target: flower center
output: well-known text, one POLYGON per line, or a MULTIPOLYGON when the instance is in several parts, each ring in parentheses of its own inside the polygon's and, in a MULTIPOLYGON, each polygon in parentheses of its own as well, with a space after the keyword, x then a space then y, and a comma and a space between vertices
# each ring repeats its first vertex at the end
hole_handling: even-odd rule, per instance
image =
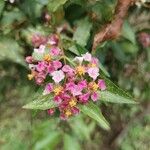
POLYGON ((59 95, 60 93, 63 89, 63 87, 59 86, 57 87, 55 87, 53 91, 55 94, 55 95, 59 95))
POLYGON ((44 60, 48 62, 51 61, 52 58, 50 54, 45 54, 44 56, 44 60))
POLYGON ((77 69, 76 70, 77 74, 82 75, 86 74, 85 73, 85 67, 83 66, 79 66, 75 68, 77 69))
POLYGON ((65 115, 68 117, 72 115, 72 113, 69 109, 65 111, 65 115))
POLYGON ((69 103, 70 107, 74 107, 77 103, 75 98, 71 99, 71 101, 69 103))
POLYGON ((94 91, 98 91, 97 90, 99 86, 94 82, 90 82, 89 84, 89 88, 94 91))
POLYGON ((92 63, 88 65, 90 66, 88 67, 94 67, 98 66, 94 63, 92 63))

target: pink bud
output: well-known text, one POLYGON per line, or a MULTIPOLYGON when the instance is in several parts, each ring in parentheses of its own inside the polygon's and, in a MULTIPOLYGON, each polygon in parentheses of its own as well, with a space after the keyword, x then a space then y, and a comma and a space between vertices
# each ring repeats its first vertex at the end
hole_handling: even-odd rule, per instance
POLYGON ((27 56, 25 59, 27 63, 31 64, 33 61, 33 57, 31 56, 27 56))
POLYGON ((49 109, 47 111, 48 115, 50 115, 50 116, 54 114, 55 111, 54 108, 49 109))

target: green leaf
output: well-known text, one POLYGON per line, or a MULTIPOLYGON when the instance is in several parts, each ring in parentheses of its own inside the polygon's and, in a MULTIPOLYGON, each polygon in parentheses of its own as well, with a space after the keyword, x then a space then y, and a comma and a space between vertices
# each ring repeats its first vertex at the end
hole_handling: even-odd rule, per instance
POLYGON ((134 44, 136 43, 135 33, 128 22, 126 20, 123 25, 122 32, 122 36, 127 39, 134 44))
POLYGON ((23 54, 23 50, 16 41, 10 38, 6 38, 2 37, 0 39, 0 53, 1 51, 0 56, 0 61, 3 60, 9 59, 10 60, 16 63, 18 63, 24 65, 25 65, 24 59, 22 55, 23 55, 22 52, 23 54))
POLYGON ((1 16, 3 9, 5 5, 5 2, 2 0, 0 2, 0 16, 1 16))
POLYGON ((60 137, 60 132, 56 131, 50 131, 48 135, 41 140, 36 141, 36 143, 33 149, 36 150, 43 150, 41 149, 45 150, 48 149, 52 150, 55 149, 55 148, 60 141, 62 137, 61 135, 60 137))
POLYGON ((79 21, 77 25, 77 28, 74 34, 73 39, 74 41, 75 39, 76 43, 84 47, 85 46, 87 45, 87 42, 90 36, 90 32, 92 27, 92 23, 90 22, 89 22, 88 18, 86 18, 84 19, 79 21))
POLYGON ((135 103, 137 102, 133 101, 133 97, 126 92, 124 91, 120 88, 107 78, 106 77, 102 75, 102 77, 105 81, 107 86, 107 90, 106 91, 102 91, 98 92, 100 93, 100 100, 103 101, 114 103, 122 103, 137 104, 135 103))
POLYGON ((106 69, 105 68, 99 60, 99 67, 104 74, 108 77, 110 77, 110 75, 106 69))
POLYGON ((26 19, 25 15, 18 9, 17 8, 15 9, 10 12, 4 11, 0 24, 2 31, 3 29, 7 30, 4 32, 9 32, 14 28, 24 22, 26 19))
POLYGON ((40 95, 42 96, 37 96, 37 97, 33 99, 35 100, 23 106, 23 108, 28 109, 35 109, 46 110, 52 108, 54 108, 56 106, 54 102, 53 101, 53 96, 51 95, 40 95))
POLYGON ((80 144, 79 143, 76 138, 73 137, 67 134, 65 134, 63 138, 64 140, 64 150, 81 150, 80 144))
POLYGON ((115 94, 111 92, 106 90, 107 91, 103 91, 99 92, 100 96, 100 101, 102 101, 114 103, 123 103, 132 104, 136 104, 136 102, 129 98, 125 98, 125 97, 118 94, 115 94))
POLYGON ((85 54, 87 51, 88 53, 87 49, 86 49, 80 45, 76 43, 77 44, 75 44, 77 49, 80 54, 81 56, 81 54, 85 54))
POLYGON ((65 4, 68 0, 49 0, 48 9, 49 11, 54 12, 59 8, 65 4))
POLYGON ((98 106, 93 103, 94 102, 89 102, 88 104, 84 105, 80 105, 80 109, 83 113, 87 115, 99 123, 99 124, 103 129, 108 130, 110 129, 109 124, 102 114, 98 106))

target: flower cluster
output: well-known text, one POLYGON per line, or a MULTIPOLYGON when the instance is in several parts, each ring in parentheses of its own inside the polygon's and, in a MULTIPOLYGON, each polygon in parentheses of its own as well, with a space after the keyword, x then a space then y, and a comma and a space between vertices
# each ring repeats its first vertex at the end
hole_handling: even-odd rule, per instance
MULTIPOLYGON (((71 64, 67 63, 66 57, 64 54, 63 50, 59 48, 59 38, 55 35, 53 35, 48 38, 44 44, 42 43, 39 47, 34 49, 34 53, 38 54, 40 59, 38 61, 31 56, 27 56, 26 60, 29 64, 31 70, 31 74, 28 75, 29 80, 34 79, 37 84, 44 86, 43 95, 49 94, 53 95, 53 100, 56 104, 60 112, 60 118, 65 120, 71 116, 78 114, 80 110, 79 111, 78 104, 83 105, 87 103, 91 100, 96 102, 99 98, 98 90, 105 90, 106 86, 104 80, 99 78, 99 74, 98 59, 94 57, 89 53, 83 54, 82 56, 74 58, 71 64)), ((52 115, 55 111, 54 108, 48 110, 48 114, 52 115)))

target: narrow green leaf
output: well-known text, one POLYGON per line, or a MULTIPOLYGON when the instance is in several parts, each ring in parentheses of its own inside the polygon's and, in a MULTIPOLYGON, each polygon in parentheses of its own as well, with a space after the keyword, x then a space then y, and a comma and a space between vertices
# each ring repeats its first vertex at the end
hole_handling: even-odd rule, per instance
POLYGON ((64 150, 81 150, 80 144, 79 143, 76 138, 73 137, 67 134, 65 134, 64 137, 64 150))
POLYGON ((90 32, 92 27, 92 23, 90 22, 89 22, 88 18, 83 19, 85 20, 80 20, 78 23, 78 25, 73 37, 73 40, 77 42, 76 43, 84 47, 84 45, 85 47, 90 36, 90 32))
POLYGON ((35 109, 46 110, 52 108, 54 108, 56 106, 54 102, 53 103, 53 99, 52 95, 41 95, 43 96, 38 96, 35 98, 33 99, 35 100, 23 106, 23 108, 28 109, 35 109))
POLYGON ((99 93, 100 97, 100 101, 102 101, 114 103, 123 103, 132 104, 136 104, 136 102, 129 98, 125 98, 125 97, 118 94, 116 94, 106 90, 107 91, 100 91, 99 93))
POLYGON ((100 92, 100 97, 101 101, 104 101, 114 103, 125 103, 132 104, 136 104, 136 102, 134 101, 132 96, 120 88, 111 81, 106 77, 103 75, 101 75, 102 77, 105 81, 107 86, 107 90, 105 91, 100 91, 99 94, 100 92))
POLYGON ((136 43, 135 33, 134 32, 130 25, 126 20, 123 25, 122 34, 123 38, 124 37, 134 44, 136 43))
POLYGON ((104 74, 108 77, 110 77, 110 75, 103 65, 101 64, 103 63, 99 62, 99 67, 104 74))
POLYGON ((100 76, 105 80, 107 87, 107 91, 110 91, 112 93, 117 94, 121 96, 132 100, 133 98, 130 94, 123 90, 115 84, 109 79, 103 75, 100 76))
POLYGON ((83 54, 84 54, 89 51, 80 45, 76 43, 77 44, 75 44, 78 51, 80 55, 83 54))
POLYGON ((94 102, 90 102, 86 105, 80 105, 80 108, 82 112, 90 117, 99 123, 99 124, 103 129, 108 130, 110 129, 109 124, 102 114, 98 106, 93 103, 94 102))
POLYGON ((1 16, 3 9, 5 5, 5 1, 1 0, 0 3, 0 16, 1 16))

